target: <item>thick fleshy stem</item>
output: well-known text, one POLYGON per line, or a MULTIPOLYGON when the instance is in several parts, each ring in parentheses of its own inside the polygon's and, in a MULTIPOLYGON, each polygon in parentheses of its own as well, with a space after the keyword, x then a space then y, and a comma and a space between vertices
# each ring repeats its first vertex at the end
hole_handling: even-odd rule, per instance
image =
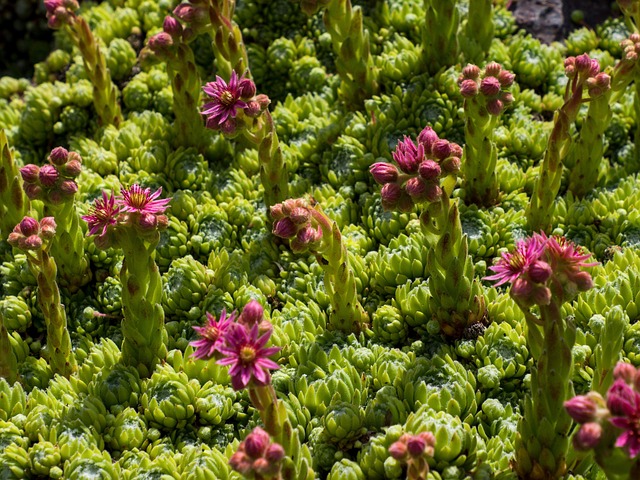
POLYGON ((423 60, 429 73, 433 75, 438 72, 441 68, 456 64, 459 52, 458 35, 460 16, 456 0, 443 1, 439 0, 423 0, 426 13, 426 20, 422 35, 423 60))
POLYGON ((85 20, 74 13, 78 6, 76 0, 47 0, 45 4, 50 27, 56 29, 65 27, 70 35, 76 47, 80 50, 83 60, 86 73, 93 86, 93 94, 94 106, 102 125, 113 125, 117 126, 123 121, 118 96, 118 90, 111 79, 105 56, 92 33, 88 24, 85 20))
POLYGON ((463 50, 466 60, 470 62, 482 62, 490 48, 494 35, 494 26, 492 18, 492 12, 493 4, 492 0, 469 0, 469 6, 465 29, 465 38, 460 41, 468 39, 470 44, 465 46, 463 50))
POLYGON ((162 297, 162 279, 155 261, 155 249, 159 240, 159 232, 153 238, 142 239, 134 228, 123 229, 118 242, 125 254, 120 275, 120 281, 122 285, 122 302, 124 317, 122 324, 123 334, 122 357, 124 364, 137 368, 143 378, 150 376, 156 364, 167 356, 167 335, 164 323, 164 312, 161 305, 162 297))
POLYGON ((2 312, 0 312, 0 377, 5 378, 9 384, 13 384, 16 380, 18 371, 17 366, 17 360, 12 348, 7 330, 4 324, 2 312))
POLYGON ((349 263, 348 253, 337 224, 329 219, 322 211, 318 205, 311 207, 304 199, 290 199, 271 208, 271 215, 274 221, 273 234, 291 241, 290 245, 294 252, 299 253, 307 251, 314 254, 325 273, 324 285, 332 307, 329 323, 331 328, 348 333, 357 333, 366 329, 368 324, 368 316, 357 297, 355 278, 349 263))
POLYGON ((624 16, 625 23, 629 31, 633 33, 638 33, 638 28, 640 24, 640 3, 636 0, 617 0, 620 9, 624 16))
POLYGON ((16 164, 4 130, 0 129, 0 233, 5 239, 13 228, 24 216, 27 212, 30 204, 29 200, 24 193, 22 186, 22 180, 18 168, 16 164))
POLYGON ((625 337, 619 333, 625 331, 629 323, 629 319, 624 310, 618 304, 610 309, 605 318, 605 323, 599 334, 599 340, 594 351, 595 361, 594 373, 592 383, 592 390, 602 395, 604 395, 610 387, 613 382, 613 378, 614 369, 620 358, 625 337))
POLYGON ((71 349, 70 336, 67 327, 67 321, 65 309, 61 303, 60 294, 56 279, 57 273, 56 261, 49 254, 50 241, 55 234, 56 225, 53 217, 45 217, 39 224, 35 219, 25 216, 9 236, 8 240, 11 245, 25 251, 30 269, 36 278, 38 287, 38 302, 44 317, 47 329, 47 342, 45 354, 54 372, 69 377, 77 368, 76 361, 71 349))
POLYGON ((497 148, 493 139, 493 132, 497 126, 499 115, 504 111, 505 107, 513 101, 513 96, 508 90, 513 83, 515 76, 493 61, 482 71, 476 66, 471 64, 464 68, 459 80, 461 94, 464 98, 465 128, 465 146, 462 164, 464 180, 464 197, 466 202, 486 206, 494 205, 498 200, 499 193, 497 177, 495 171, 497 160, 497 148))
POLYGON ((288 168, 282 153, 273 119, 268 109, 265 109, 262 115, 262 123, 260 135, 261 139, 259 145, 260 177, 264 190, 264 202, 267 209, 289 197, 289 181, 288 168))
POLYGON ((571 166, 569 178, 569 190, 578 198, 584 197, 596 187, 600 170, 600 165, 603 159, 604 147, 604 135, 610 123, 612 116, 612 111, 610 105, 611 92, 609 75, 600 72, 592 81, 593 86, 589 88, 590 96, 589 108, 586 117, 583 122, 578 139, 572 145, 568 155, 567 164, 571 166))
POLYGON ((339 91, 340 96, 350 108, 357 109, 363 106, 364 101, 378 92, 377 71, 370 51, 369 34, 363 27, 363 16, 361 7, 352 7, 351 0, 330 0, 325 7, 323 19, 326 30, 331 36, 334 51, 336 55, 336 68, 341 80, 339 91))
POLYGON ((565 62, 565 70, 569 78, 565 93, 565 100, 563 106, 554 114, 553 127, 549 137, 543 160, 540 166, 540 174, 535 184, 534 189, 527 208, 526 215, 530 229, 547 231, 551 229, 556 198, 559 191, 562 177, 563 161, 567 156, 571 142, 570 129, 578 114, 583 100, 583 92, 587 79, 596 76, 600 70, 598 62, 591 59, 585 54, 575 58, 570 56, 565 62))

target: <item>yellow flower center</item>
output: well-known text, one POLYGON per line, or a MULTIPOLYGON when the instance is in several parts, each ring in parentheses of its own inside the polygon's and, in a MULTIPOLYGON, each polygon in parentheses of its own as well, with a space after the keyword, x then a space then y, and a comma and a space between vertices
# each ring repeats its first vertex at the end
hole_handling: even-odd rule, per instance
POLYGON ((220 96, 220 101, 224 106, 228 107, 234 104, 234 96, 228 91, 224 91, 220 96))
POLYGON ((203 336, 207 339, 215 342, 219 337, 220 336, 220 332, 219 328, 215 327, 207 327, 203 334, 203 336))
POLYGON ((130 201, 131 205, 137 208, 141 208, 145 206, 147 203, 147 196, 145 193, 141 192, 137 192, 135 193, 131 193, 130 196, 130 201))
POLYGON ((243 363, 251 363, 255 360, 256 356, 256 353, 254 348, 250 346, 244 346, 241 350, 239 356, 243 363))

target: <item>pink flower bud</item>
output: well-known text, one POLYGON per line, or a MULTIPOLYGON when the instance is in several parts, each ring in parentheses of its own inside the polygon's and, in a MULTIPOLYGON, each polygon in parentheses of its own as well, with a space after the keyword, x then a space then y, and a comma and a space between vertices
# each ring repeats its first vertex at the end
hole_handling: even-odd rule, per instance
POLYGON ((590 422, 582 425, 573 438, 573 444, 576 450, 589 450, 594 448, 599 444, 603 431, 600 424, 594 422, 590 422))
POLYGON ((406 443, 401 441, 396 441, 390 446, 388 450, 391 456, 395 459, 399 461, 405 460, 408 454, 408 449, 406 443))
POLYGON ((60 146, 53 149, 49 156, 49 161, 53 164, 59 166, 65 164, 67 161, 69 153, 66 149, 60 146))
POLYGON ((489 97, 493 97, 497 95, 501 90, 501 86, 500 82, 497 78, 493 76, 489 76, 484 78, 481 82, 480 88, 480 92, 485 96, 489 97))
POLYGON ((252 462, 248 455, 242 451, 237 451, 231 456, 229 460, 229 464, 232 468, 234 470, 244 475, 250 474, 252 470, 252 462))
POLYGON ((458 157, 462 157, 463 150, 461 146, 456 143, 452 142, 449 142, 450 151, 452 156, 458 157))
POLYGON ((40 182, 43 186, 50 187, 54 186, 56 184, 59 175, 57 169, 53 165, 47 164, 41 167, 39 173, 38 177, 40 182))
POLYGON ((476 80, 480 75, 480 68, 477 66, 473 64, 469 64, 463 68, 462 73, 462 79, 467 79, 476 80))
POLYGON ((33 200, 37 200, 42 198, 42 189, 39 185, 33 184, 28 184, 23 186, 25 193, 29 199, 33 200))
POLYGON ((38 221, 31 217, 25 216, 19 224, 19 232, 23 234, 23 235, 27 237, 32 235, 36 235, 39 231, 40 227, 38 221))
POLYGON ((164 230, 168 228, 169 222, 168 216, 163 214, 159 215, 156 215, 157 227, 155 227, 159 230, 164 230))
POLYGON ((443 140, 438 140, 433 144, 432 149, 432 154, 439 160, 443 160, 451 155, 451 148, 450 144, 447 140, 441 139, 443 140))
POLYGON ((382 205, 385 210, 392 210, 396 208, 399 202, 402 195, 402 189, 398 184, 394 183, 386 183, 381 189, 381 195, 382 205))
POLYGON ((409 455, 415 457, 419 457, 423 455, 427 446, 426 441, 418 435, 410 437, 407 441, 407 448, 409 455))
POLYGON ((418 137, 418 142, 424 146, 425 151, 428 155, 432 153, 432 147, 435 142, 439 140, 439 138, 435 131, 429 126, 426 126, 420 133, 418 137))
POLYGON ((7 241, 11 246, 15 247, 19 247, 20 241, 25 238, 24 237, 21 233, 17 232, 14 229, 14 231, 10 233, 7 239, 7 241))
POLYGON ((259 104, 262 110, 263 110, 267 109, 271 102, 271 101, 267 95, 263 94, 260 94, 256 96, 254 100, 259 104))
POLYGON ((62 181, 59 187, 60 191, 66 196, 73 196, 78 190, 78 186, 76 182, 72 180, 66 180, 62 181))
POLYGON ((76 160, 69 161, 61 167, 62 172, 67 176, 75 178, 80 174, 82 170, 82 166, 80 162, 76 160))
POLYGON ((138 223, 139 227, 143 230, 147 230, 147 231, 156 229, 157 223, 157 218, 155 214, 149 213, 145 213, 140 215, 138 223))
POLYGON ((54 238, 57 226, 54 217, 48 216, 50 217, 45 217, 41 220, 40 224, 41 236, 46 239, 54 238))
POLYGON ((252 470, 256 473, 262 476, 268 474, 273 468, 266 459, 261 457, 253 461, 252 466, 252 470))
POLYGON ((424 146, 420 143, 417 147, 409 137, 405 136, 403 140, 398 143, 395 150, 392 155, 395 161, 403 172, 410 174, 417 172, 418 165, 422 160, 424 156, 424 146))
POLYGON ((440 165, 436 162, 430 159, 426 159, 419 165, 418 172, 421 177, 426 180, 433 180, 438 178, 441 173, 441 169, 440 165))
POLYGON ((475 96, 478 92, 478 86, 476 80, 466 79, 460 82, 460 92, 463 97, 468 98, 475 96))
MULTIPOLYGON (((232 136, 236 134, 238 125, 235 118, 228 118, 219 126, 222 133, 228 136, 232 136)), ((212 119, 215 117, 210 117, 208 118, 212 119)), ((207 125, 207 127, 209 123, 209 119, 207 125)))
POLYGON ((497 99, 493 99, 488 101, 486 107, 488 112, 492 115, 497 116, 501 114, 504 108, 504 105, 502 101, 497 99))
POLYGON ((247 106, 243 108, 243 110, 247 116, 251 117, 252 118, 256 118, 261 114, 263 110, 260 105, 257 101, 252 100, 252 101, 245 102, 247 106))
POLYGON ((290 218, 286 217, 275 222, 273 228, 273 234, 278 237, 286 239, 290 239, 296 236, 297 232, 297 227, 290 218))
POLYGON ((27 250, 38 250, 42 247, 43 243, 42 239, 37 235, 32 235, 27 237, 22 241, 20 243, 20 247, 27 250))
POLYGON ((316 229, 310 226, 306 226, 299 230, 296 238, 301 245, 309 245, 313 243, 318 242, 322 237, 322 231, 319 227, 316 229))
POLYGON ((55 205, 58 205, 64 202, 68 196, 64 195, 62 191, 58 189, 56 189, 49 192, 48 193, 46 197, 48 202, 49 202, 55 205))
POLYGON ((397 181, 398 176, 398 172, 397 168, 393 165, 389 163, 383 162, 378 162, 373 164, 370 168, 370 172, 377 183, 383 185, 388 183, 392 183, 397 181))
POLYGON ((151 37, 148 42, 148 46, 154 53, 158 54, 162 54, 167 52, 172 46, 174 42, 172 38, 168 33, 164 32, 159 32, 159 33, 151 37))
POLYGON ((166 16, 163 22, 163 31, 169 35, 174 39, 175 39, 181 35, 183 30, 182 26, 179 21, 175 18, 170 16, 166 16))
POLYGON ((246 454, 255 459, 263 456, 270 443, 270 436, 266 431, 259 427, 255 427, 253 431, 249 434, 248 434, 243 443, 246 454))
POLYGON ((500 73, 502 71, 502 67, 499 63, 495 62, 491 62, 485 66, 485 77, 494 76, 492 77, 497 77, 500 73))
POLYGON ((426 193, 427 189, 424 179, 417 177, 415 177, 408 180, 405 185, 405 191, 410 195, 414 202, 418 203, 424 201, 426 198, 426 193))
POLYGON ((597 75, 600 71, 600 65, 598 60, 596 59, 591 59, 591 63, 590 67, 589 76, 593 76, 597 75))
POLYGON ((598 406, 593 399, 583 395, 578 395, 569 400, 564 402, 564 406, 568 413, 577 423, 582 424, 594 421, 598 406))
POLYGON ((300 206, 292 209, 289 217, 293 223, 297 226, 305 224, 310 221, 311 215, 308 209, 304 207, 300 206))
POLYGON ((584 54, 580 55, 575 58, 575 67, 578 73, 589 73, 591 70, 591 60, 588 54, 584 54))
POLYGON ((443 192, 440 186, 432 182, 425 182, 426 186, 425 199, 429 202, 433 203, 439 201, 443 193, 443 192))
POLYGON ((40 169, 37 165, 32 164, 28 164, 20 169, 20 173, 25 183, 29 184, 33 184, 37 182, 40 169))
POLYGON ((264 310, 262 306, 259 302, 255 300, 251 300, 244 308, 241 314, 241 318, 242 322, 250 328, 255 324, 261 323, 264 315, 264 310))
POLYGON ((267 449, 265 455, 265 459, 270 462, 271 465, 276 464, 280 462, 285 457, 285 453, 284 449, 280 444, 276 443, 272 443, 267 449))
POLYGON ((539 285, 534 287, 532 294, 530 298, 533 303, 540 306, 549 305, 551 301, 552 296, 551 291, 547 286, 539 285))
POLYGON ((442 169, 445 173, 450 175, 454 175, 460 172, 461 168, 461 159, 457 156, 452 156, 442 161, 440 165, 442 169))
POLYGON ((576 67, 575 63, 576 61, 575 57, 572 56, 565 59, 564 64, 565 69, 565 73, 569 78, 573 78, 574 75, 575 77, 576 71, 576 67))
POLYGON ((173 14, 180 20, 186 23, 193 23, 200 24, 205 23, 209 21, 207 12, 204 9, 189 3, 182 3, 173 10, 173 14))
POLYGON ((242 78, 238 85, 239 92, 241 98, 253 98, 256 94, 256 85, 251 79, 247 78, 242 78))
POLYGON ((283 211, 283 204, 281 203, 277 204, 270 207, 270 215, 274 220, 278 220, 282 218, 286 215, 283 211))
POLYGON ((613 375, 615 379, 621 379, 629 384, 633 383, 637 370, 634 366, 628 363, 624 362, 618 362, 614 369, 613 375))
POLYGON ((545 283, 551 276, 553 272, 549 264, 541 260, 537 260, 532 263, 529 267, 528 273, 531 280, 536 283, 545 283))
POLYGON ((512 86, 514 82, 515 78, 515 74, 512 73, 506 70, 502 70, 498 76, 498 79, 503 89, 504 88, 508 88, 512 86))

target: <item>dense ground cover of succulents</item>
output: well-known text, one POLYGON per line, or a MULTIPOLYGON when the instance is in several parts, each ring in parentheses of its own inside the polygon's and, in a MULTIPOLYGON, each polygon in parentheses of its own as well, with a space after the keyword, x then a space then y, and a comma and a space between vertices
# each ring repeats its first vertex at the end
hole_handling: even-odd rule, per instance
POLYGON ((618 1, 624 14, 593 29, 578 28, 563 42, 546 46, 517 28, 503 1, 469 0, 346 0, 200 0, 178 5, 176 0, 109 0, 77 6, 74 0, 47 0, 49 25, 56 30, 56 46, 31 79, 0 77, 0 376, 0 478, 314 478, 344 479, 585 478, 638 478, 640 376, 632 366, 640 366, 640 103, 639 36, 632 36, 640 10, 637 0, 618 1))

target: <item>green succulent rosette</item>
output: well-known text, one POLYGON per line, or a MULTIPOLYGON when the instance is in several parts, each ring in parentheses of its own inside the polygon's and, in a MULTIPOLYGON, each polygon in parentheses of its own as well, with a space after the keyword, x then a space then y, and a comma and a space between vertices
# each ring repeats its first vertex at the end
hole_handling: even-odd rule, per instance
POLYGON ((325 434, 329 441, 343 447, 352 444, 358 438, 366 433, 366 428, 364 425, 364 411, 362 407, 343 402, 339 402, 330 406, 325 412, 322 418, 325 434))
POLYGON ((377 391, 374 398, 368 401, 365 411, 365 424, 367 428, 377 431, 381 431, 385 428, 394 425, 402 424, 406 421, 409 411, 405 401, 399 399, 397 389, 391 385, 386 385, 377 391))
POLYGON ((145 418, 141 416, 132 407, 127 407, 117 414, 105 434, 105 441, 113 450, 121 452, 126 450, 130 450, 142 448, 147 440, 147 427, 145 418))
POLYGON ((0 474, 4 478, 11 480, 15 479, 16 480, 27 478, 30 470, 30 460, 27 450, 23 447, 14 443, 10 443, 0 454, 0 474))
POLYGON ((115 480, 123 477, 118 464, 114 463, 109 453, 98 449, 88 449, 74 455, 69 461, 65 462, 64 469, 64 478, 79 480, 92 476, 101 480, 115 480))
POLYGON ((59 469, 61 469, 62 461, 58 446, 51 442, 41 439, 41 440, 33 444, 28 451, 32 472, 38 475, 47 477, 56 478, 56 474, 59 469))
POLYGON ((179 464, 179 471, 182 478, 196 478, 204 480, 225 480, 234 478, 225 455, 217 449, 209 447, 205 445, 197 445, 197 446, 185 448, 179 464))
POLYGON ((333 465, 327 477, 327 480, 366 480, 364 474, 358 463, 348 459, 342 459, 333 465))
POLYGON ((94 379, 89 385, 89 391, 101 399, 105 407, 115 414, 127 407, 137 407, 139 403, 139 399, 141 395, 141 383, 139 373, 135 368, 117 364, 111 368, 103 369, 96 375, 94 379))
POLYGON ((392 238, 387 246, 381 245, 378 251, 367 258, 371 259, 372 282, 374 287, 381 293, 393 293, 398 286, 420 278, 424 276, 429 248, 425 238, 421 233, 406 235, 402 232, 399 236, 392 238))
POLYGON ((203 313, 201 309, 201 304, 213 279, 213 273, 191 256, 187 256, 173 260, 168 270, 163 276, 162 305, 167 315, 174 316, 185 316, 193 320, 201 318, 203 313))
POLYGON ((26 411, 26 394, 21 384, 17 382, 10 385, 5 378, 0 378, 0 420, 7 421, 16 415, 24 414, 26 411))
POLYGON ((372 317, 372 329, 377 338, 384 343, 396 346, 403 344, 408 336, 408 325, 405 321, 399 309, 391 305, 381 305, 375 312, 372 317))
POLYGON ((201 388, 197 393, 195 399, 195 407, 200 423, 213 426, 220 426, 225 424, 237 414, 237 406, 236 402, 237 398, 236 392, 231 388, 208 381, 201 388))
POLYGON ((359 451, 357 459, 359 466, 367 479, 376 480, 383 480, 387 478, 400 478, 402 474, 402 467, 394 460, 389 456, 388 449, 404 432, 402 425, 395 425, 388 428, 385 433, 379 434, 371 438, 369 442, 359 451), (390 458, 393 462, 389 461, 390 458))

